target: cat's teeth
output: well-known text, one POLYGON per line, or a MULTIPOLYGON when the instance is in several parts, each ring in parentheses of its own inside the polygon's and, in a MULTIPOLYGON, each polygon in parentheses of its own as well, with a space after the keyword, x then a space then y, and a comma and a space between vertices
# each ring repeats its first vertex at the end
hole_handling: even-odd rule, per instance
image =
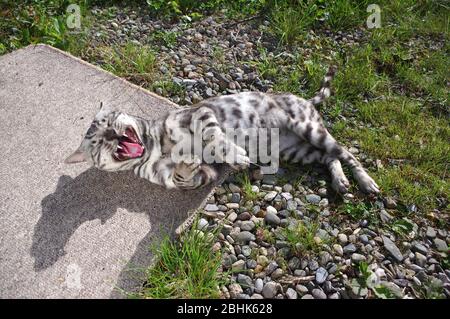
POLYGON ((119 149, 124 149, 119 145, 116 147, 119 149))
POLYGON ((129 137, 124 133, 123 136, 127 138, 129 137))

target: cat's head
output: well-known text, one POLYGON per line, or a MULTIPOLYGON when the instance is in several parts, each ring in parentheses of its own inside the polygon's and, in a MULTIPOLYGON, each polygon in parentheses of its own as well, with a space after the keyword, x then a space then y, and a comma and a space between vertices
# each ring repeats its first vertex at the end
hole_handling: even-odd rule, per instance
POLYGON ((131 168, 140 161, 145 152, 145 147, 142 141, 142 131, 138 123, 134 118, 123 113, 111 110, 101 104, 100 110, 96 115, 90 127, 84 137, 78 149, 64 161, 69 164, 74 163, 87 162, 101 170, 112 171, 126 170, 131 168))

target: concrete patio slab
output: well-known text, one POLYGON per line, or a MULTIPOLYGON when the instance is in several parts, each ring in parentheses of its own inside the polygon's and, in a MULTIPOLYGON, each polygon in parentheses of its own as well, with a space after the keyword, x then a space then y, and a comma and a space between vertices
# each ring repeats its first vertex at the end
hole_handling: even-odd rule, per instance
POLYGON ((163 232, 172 232, 187 217, 188 211, 200 207, 213 187, 191 192, 169 191, 134 176, 131 172, 119 173, 107 173, 81 165, 65 165, 63 161, 79 144, 101 102, 132 114, 148 118, 157 118, 176 106, 172 103, 50 46, 38 45, 28 47, 0 57, 0 119, 2 152, 0 171, 0 298, 99 298, 122 297, 121 290, 129 291, 141 283, 129 269, 146 267, 152 259, 148 247, 163 232))

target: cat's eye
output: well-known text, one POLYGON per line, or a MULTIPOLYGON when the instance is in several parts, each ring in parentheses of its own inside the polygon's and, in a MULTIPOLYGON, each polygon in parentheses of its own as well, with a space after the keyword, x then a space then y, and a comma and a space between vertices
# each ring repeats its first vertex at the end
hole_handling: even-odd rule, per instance
POLYGON ((103 136, 104 137, 106 141, 111 141, 117 139, 121 138, 120 137, 115 131, 114 129, 106 129, 103 136))
POLYGON ((92 137, 95 133, 97 131, 97 127, 95 123, 95 120, 91 125, 86 134, 87 137, 92 137))

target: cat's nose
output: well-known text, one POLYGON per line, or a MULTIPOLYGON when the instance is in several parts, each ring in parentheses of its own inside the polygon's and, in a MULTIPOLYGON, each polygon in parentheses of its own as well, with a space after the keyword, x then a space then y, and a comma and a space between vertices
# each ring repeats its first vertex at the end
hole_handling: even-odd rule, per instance
POLYGON ((120 134, 119 136, 114 129, 107 129, 104 134, 104 138, 108 141, 110 141, 115 140, 120 138, 120 134))

